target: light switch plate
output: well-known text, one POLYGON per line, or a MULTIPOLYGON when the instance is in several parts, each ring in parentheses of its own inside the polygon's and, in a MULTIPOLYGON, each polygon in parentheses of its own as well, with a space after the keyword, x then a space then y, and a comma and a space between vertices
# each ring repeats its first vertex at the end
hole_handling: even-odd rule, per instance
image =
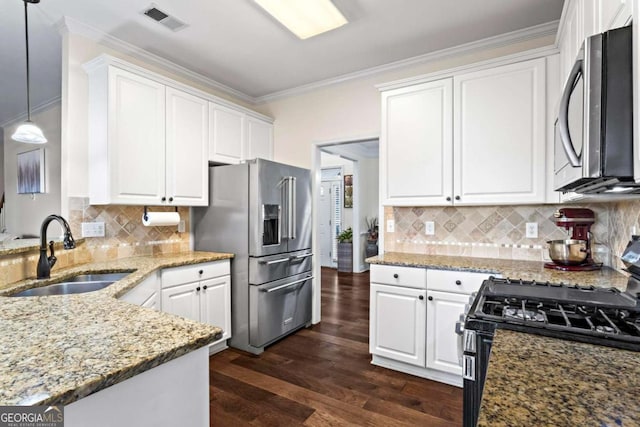
POLYGON ((433 221, 425 221, 425 235, 434 235, 435 233, 435 222, 433 221))
POLYGON ((538 223, 536 222, 530 222, 526 223, 526 238, 538 238, 538 223))
POLYGON ((82 237, 105 237, 105 222, 82 222, 81 227, 82 237))
POLYGON ((393 220, 387 220, 386 225, 387 225, 386 230, 386 231, 390 233, 395 232, 395 221, 393 220))

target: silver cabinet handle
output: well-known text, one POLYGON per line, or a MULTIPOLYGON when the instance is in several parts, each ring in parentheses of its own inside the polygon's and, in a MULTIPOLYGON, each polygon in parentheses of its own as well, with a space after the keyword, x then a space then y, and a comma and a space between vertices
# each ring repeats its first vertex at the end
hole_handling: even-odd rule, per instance
POLYGON ((269 293, 282 289, 301 283, 314 278, 312 277, 314 276, 307 276, 309 277, 292 282, 275 287, 263 291, 269 293))
POLYGON ((279 259, 270 261, 259 261, 259 264, 266 265, 271 265, 287 262, 291 259, 288 258, 281 258, 283 259, 279 259))
POLYGON ((574 148, 572 143, 568 125, 568 113, 570 97, 577 81, 579 75, 583 73, 583 60, 577 60, 572 69, 568 80, 564 89, 560 103, 559 112, 558 123, 562 145, 569 161, 572 167, 580 167, 580 160, 574 148))

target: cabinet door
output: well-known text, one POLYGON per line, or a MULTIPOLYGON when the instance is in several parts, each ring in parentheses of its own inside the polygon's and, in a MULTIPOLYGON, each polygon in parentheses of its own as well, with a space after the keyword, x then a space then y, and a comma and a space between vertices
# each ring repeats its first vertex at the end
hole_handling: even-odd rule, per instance
POLYGON ((223 329, 223 336, 220 340, 225 340, 231 337, 230 288, 230 276, 224 276, 215 279, 207 280, 200 282, 201 287, 200 298, 200 321, 212 325, 217 326, 223 329))
POLYGON ((162 311, 184 317, 196 321, 200 321, 199 291, 195 289, 200 286, 198 282, 194 282, 165 289, 162 289, 162 311))
POLYGON ((466 205, 483 204, 502 204, 543 203, 545 198, 545 152, 546 147, 545 116, 546 101, 545 94, 545 59, 541 58, 461 75, 454 77, 455 106, 454 115, 454 199, 456 204, 466 205))
POLYGON ((108 122, 111 194, 110 204, 146 205, 158 205, 165 194, 165 86, 154 81, 114 67, 109 67, 108 122))
POLYGON ((169 204, 187 206, 208 206, 208 101, 175 89, 167 87, 166 92, 166 106, 167 110, 166 121, 166 195, 169 204))
POLYGON ((151 308, 158 311, 161 309, 160 302, 160 297, 158 293, 159 292, 155 292, 147 298, 141 305, 142 307, 151 308))
POLYGON ((382 98, 381 172, 383 179, 383 191, 386 195, 384 203, 391 205, 441 205, 449 203, 452 191, 452 80, 445 79, 432 82, 384 92, 382 98))
POLYGON ((370 353, 421 367, 425 367, 425 347, 426 311, 425 290, 383 285, 372 283, 370 290, 370 353))
POLYGON ((455 332, 455 325, 459 318, 464 312, 465 305, 469 299, 469 295, 434 291, 428 291, 427 321, 426 366, 429 368, 458 375, 462 374, 460 359, 462 352, 460 338, 455 332))
POLYGON ((243 147, 244 131, 244 114, 240 112, 214 103, 209 103, 209 127, 210 131, 209 140, 209 161, 231 164, 238 164, 244 157, 243 147))
POLYGON ((273 160, 273 125, 269 123, 251 117, 247 117, 246 139, 245 159, 249 159, 260 158, 268 160, 273 160))

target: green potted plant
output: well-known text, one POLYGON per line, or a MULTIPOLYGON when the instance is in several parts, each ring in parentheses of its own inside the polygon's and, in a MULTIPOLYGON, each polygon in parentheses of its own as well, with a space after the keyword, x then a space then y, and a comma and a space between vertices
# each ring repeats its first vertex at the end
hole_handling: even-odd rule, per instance
POLYGON ((353 247, 352 243, 353 239, 353 232, 351 226, 341 232, 337 237, 338 239, 338 272, 347 272, 351 273, 353 269, 353 247))
POLYGON ((365 251, 366 258, 372 257, 378 255, 378 244, 377 246, 378 238, 378 221, 376 217, 369 218, 365 217, 365 221, 367 228, 367 243, 365 251))

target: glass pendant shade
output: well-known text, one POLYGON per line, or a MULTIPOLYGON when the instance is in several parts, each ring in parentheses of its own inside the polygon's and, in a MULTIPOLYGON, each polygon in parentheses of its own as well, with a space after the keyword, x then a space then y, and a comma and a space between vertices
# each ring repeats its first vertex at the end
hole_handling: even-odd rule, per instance
POLYGON ((29 121, 27 121, 19 125, 18 127, 12 136, 12 139, 18 142, 33 144, 43 144, 47 142, 47 140, 43 134, 42 130, 36 125, 29 121))

